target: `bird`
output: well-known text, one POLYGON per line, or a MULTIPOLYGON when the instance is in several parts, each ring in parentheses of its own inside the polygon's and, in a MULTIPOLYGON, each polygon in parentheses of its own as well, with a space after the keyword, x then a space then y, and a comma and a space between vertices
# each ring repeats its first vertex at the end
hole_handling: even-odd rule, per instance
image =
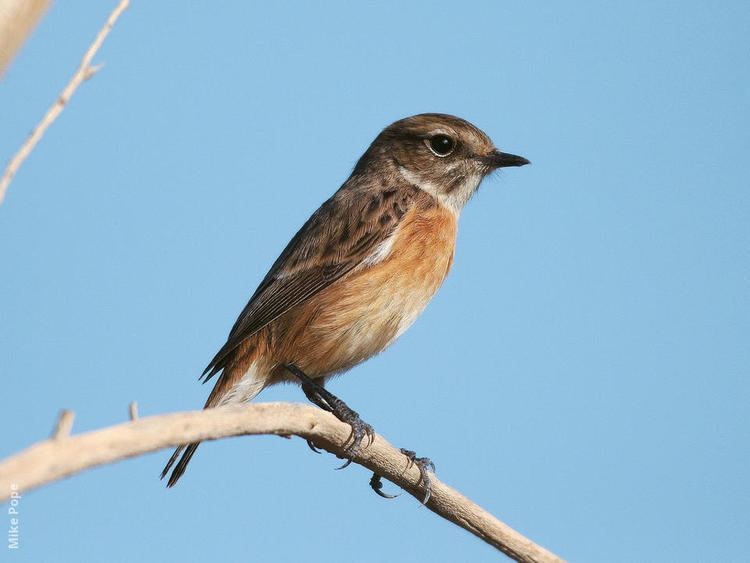
MULTIPOLYGON (((292 381, 300 384, 307 399, 351 426, 346 466, 359 451, 365 438, 374 440, 374 429, 343 401, 325 387, 327 381, 386 349, 410 327, 441 285, 452 265, 459 215, 484 178, 499 168, 529 165, 527 158, 498 150, 488 136, 470 122, 449 114, 425 113, 398 120, 381 131, 361 157, 342 186, 311 215, 275 261, 236 320, 225 342, 200 376, 203 383, 218 377, 203 408, 245 403, 273 384, 292 381)), ((170 472, 167 487, 177 484, 200 443, 177 447, 161 474, 162 479, 170 472)), ((429 496, 428 469, 435 470, 431 461, 404 449, 404 453, 418 465, 429 496)), ((370 484, 381 496, 379 483, 376 474, 370 484)))

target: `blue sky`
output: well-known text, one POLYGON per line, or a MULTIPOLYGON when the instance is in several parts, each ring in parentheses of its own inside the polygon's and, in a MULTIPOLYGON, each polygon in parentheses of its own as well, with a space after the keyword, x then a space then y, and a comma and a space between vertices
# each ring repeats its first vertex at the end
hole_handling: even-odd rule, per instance
MULTIPOLYGON (((750 527, 749 298, 750 5, 746 2, 588 2, 535 4, 515 2, 241 3, 133 2, 97 56, 105 69, 83 86, 18 174, 0 211, 0 362, 5 400, 0 415, 0 456, 47 436, 60 407, 75 409, 77 432, 123 422, 129 401, 138 400, 143 415, 198 408, 209 391, 196 377, 222 343, 237 314, 283 246, 310 213, 344 181, 357 158, 383 126, 406 115, 436 110, 465 117, 487 132, 500 148, 529 157, 533 166, 508 170, 487 181, 462 215, 453 272, 425 313, 393 348, 332 383, 331 388, 392 442, 433 457, 442 478, 530 537, 572 561, 741 561, 750 527)), ((89 472, 24 496, 20 509, 21 550, 7 560, 110 561, 222 560, 227 561, 495 561, 497 552, 406 498, 385 502, 370 492, 365 469, 334 470, 337 459, 312 454, 302 442, 269 437, 232 439, 203 446, 179 486, 167 492, 157 478, 167 451, 89 472)), ((8 159, 62 88, 115 2, 55 4, 0 85, 0 156, 8 159)), ((299 388, 287 387, 266 391, 259 400, 305 400, 299 388)))

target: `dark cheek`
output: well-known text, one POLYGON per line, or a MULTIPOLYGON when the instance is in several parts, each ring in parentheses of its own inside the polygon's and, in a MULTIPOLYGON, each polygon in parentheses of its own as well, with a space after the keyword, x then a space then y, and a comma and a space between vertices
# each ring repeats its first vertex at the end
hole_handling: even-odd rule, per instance
POLYGON ((451 193, 457 189, 463 184, 465 179, 464 176, 460 175, 451 179, 448 183, 446 190, 447 193, 451 193))

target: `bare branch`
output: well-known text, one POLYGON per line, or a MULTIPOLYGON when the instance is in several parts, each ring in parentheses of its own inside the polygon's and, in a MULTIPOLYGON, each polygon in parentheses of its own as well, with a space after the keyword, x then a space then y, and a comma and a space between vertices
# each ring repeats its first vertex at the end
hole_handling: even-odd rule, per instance
POLYGON ((92 66, 91 61, 103 43, 116 21, 129 4, 129 0, 122 0, 110 15, 104 26, 99 32, 97 36, 84 55, 78 68, 70 81, 47 112, 41 121, 34 129, 18 151, 9 162, 0 181, 0 204, 2 204, 10 182, 21 165, 29 155, 49 127, 57 118, 65 106, 81 84, 90 78, 102 65, 92 66))
MULTIPOLYGON (((350 434, 350 427, 320 409, 304 405, 284 403, 261 403, 147 417, 107 428, 78 435, 62 440, 49 439, 36 444, 23 451, 0 462, 0 501, 8 499, 13 485, 14 490, 27 491, 100 465, 111 463, 161 449, 198 441, 213 440, 230 436, 267 434, 285 436, 295 435, 312 442, 317 446, 337 455, 341 454, 350 434)), ((426 506, 433 512, 465 529, 517 561, 551 563, 563 560, 518 533, 473 502, 432 476, 432 495, 426 506)), ((419 472, 399 450, 377 435, 373 443, 363 448, 354 461, 393 482, 418 499, 424 498, 419 472)))

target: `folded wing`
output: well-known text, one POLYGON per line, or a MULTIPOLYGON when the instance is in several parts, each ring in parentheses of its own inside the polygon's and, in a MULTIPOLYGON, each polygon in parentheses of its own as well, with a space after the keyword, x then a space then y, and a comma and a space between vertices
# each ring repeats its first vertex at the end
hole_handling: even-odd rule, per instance
POLYGON ((316 211, 296 234, 276 261, 243 310, 231 330, 227 341, 203 372, 202 379, 206 382, 226 367, 234 352, 243 341, 286 312, 305 301, 358 267, 367 267, 383 244, 395 232, 407 212, 424 193, 412 186, 403 187, 363 193, 343 188, 316 211))

